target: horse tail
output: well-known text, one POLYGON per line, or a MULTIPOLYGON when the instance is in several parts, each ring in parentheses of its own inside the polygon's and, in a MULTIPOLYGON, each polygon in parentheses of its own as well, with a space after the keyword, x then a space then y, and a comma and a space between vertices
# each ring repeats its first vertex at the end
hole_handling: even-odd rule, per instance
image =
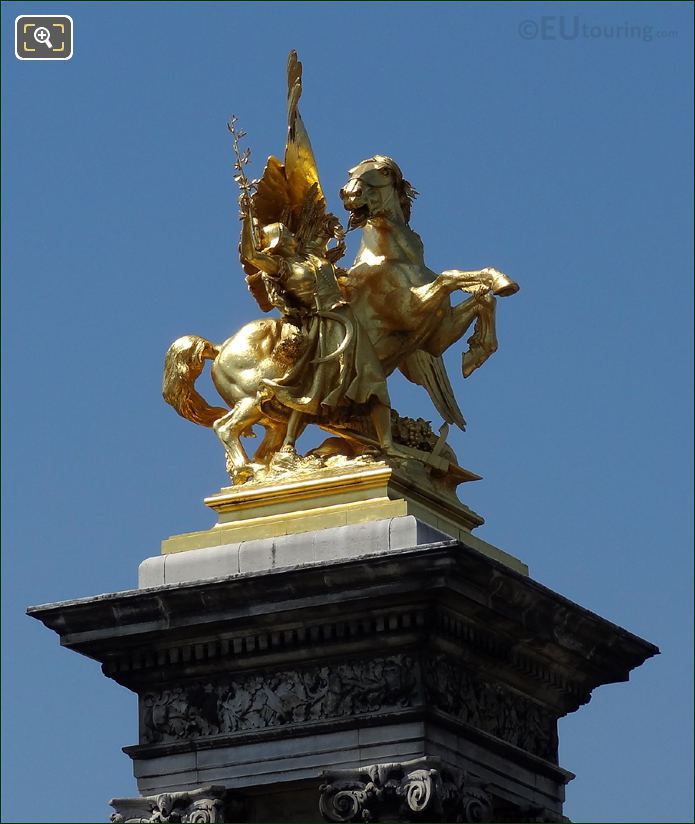
POLYGON ((173 407, 179 415, 197 424, 210 427, 230 410, 218 407, 211 407, 195 389, 194 384, 204 367, 205 360, 214 360, 219 353, 219 347, 204 338, 190 335, 182 337, 173 342, 165 356, 162 392, 165 401, 173 407))

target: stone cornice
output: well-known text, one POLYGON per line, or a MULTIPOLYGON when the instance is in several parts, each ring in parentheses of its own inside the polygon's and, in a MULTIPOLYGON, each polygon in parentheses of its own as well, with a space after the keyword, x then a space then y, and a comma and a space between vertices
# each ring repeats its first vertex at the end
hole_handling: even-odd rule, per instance
POLYGON ((658 648, 459 542, 454 540, 337 562, 311 564, 269 572, 123 592, 29 608, 28 613, 59 634, 63 645, 103 662, 106 675, 137 691, 144 689, 150 670, 161 681, 169 665, 193 678, 215 670, 221 658, 228 667, 244 667, 246 659, 280 664, 284 654, 303 648, 324 656, 327 649, 355 651, 388 634, 405 647, 420 643, 427 634, 428 643, 456 645, 468 655, 477 655, 490 669, 500 666, 515 673, 521 691, 526 678, 547 688, 546 700, 562 715, 587 701, 594 686, 628 679, 630 670, 658 652, 658 648))

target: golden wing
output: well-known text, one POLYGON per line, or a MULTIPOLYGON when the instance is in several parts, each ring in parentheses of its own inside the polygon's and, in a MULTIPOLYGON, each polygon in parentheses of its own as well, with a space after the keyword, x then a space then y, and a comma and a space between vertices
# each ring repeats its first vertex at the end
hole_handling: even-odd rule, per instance
POLYGON ((417 350, 412 353, 399 364, 399 369, 408 380, 425 388, 437 410, 447 423, 455 423, 460 429, 465 430, 466 422, 458 405, 449 379, 442 358, 433 356, 421 350, 417 350))
POLYGON ((285 168, 278 158, 271 155, 268 159, 261 178, 256 185, 256 191, 252 198, 252 207, 253 213, 261 226, 276 222, 284 222, 282 219, 290 207, 289 188, 285 173, 285 168))
MULTIPOLYGON (((260 226, 278 222, 283 222, 296 237, 301 248, 323 231, 329 217, 332 226, 340 228, 339 220, 327 212, 326 201, 319 179, 317 166, 307 131, 298 110, 298 105, 302 92, 302 65, 295 50, 289 53, 287 70, 288 86, 288 128, 284 164, 275 156, 269 157, 252 199, 252 213, 260 226)), ((241 255, 241 260, 250 290, 263 310, 267 312, 271 305, 257 268, 241 255)), ((338 246, 326 251, 327 256, 333 263, 342 256, 345 246, 339 241, 338 246)))
POLYGON ((302 65, 298 58, 296 51, 292 50, 288 57, 287 75, 288 79, 288 131, 285 155, 285 172, 288 186, 290 205, 295 216, 304 208, 311 189, 310 198, 313 208, 321 208, 325 214, 326 202, 321 186, 316 162, 308 135, 299 111, 298 106, 302 91, 302 65))
POLYGON ((274 156, 269 157, 261 179, 256 183, 256 191, 252 199, 253 211, 261 226, 276 222, 284 222, 303 245, 323 223, 328 216, 325 197, 320 183, 317 166, 307 131, 298 110, 298 105, 302 92, 302 65, 294 50, 289 53, 287 70, 288 84, 288 127, 284 163, 274 156))
POLYGON ((288 135, 285 156, 285 172, 288 183, 290 206, 293 224, 292 229, 302 247, 310 244, 321 237, 322 254, 333 264, 341 258, 345 252, 344 231, 338 218, 328 211, 326 199, 320 181, 316 162, 306 128, 298 110, 298 106, 302 91, 302 65, 295 50, 289 53, 287 70, 288 82, 288 135), (338 243, 329 249, 327 245, 331 237, 338 243))

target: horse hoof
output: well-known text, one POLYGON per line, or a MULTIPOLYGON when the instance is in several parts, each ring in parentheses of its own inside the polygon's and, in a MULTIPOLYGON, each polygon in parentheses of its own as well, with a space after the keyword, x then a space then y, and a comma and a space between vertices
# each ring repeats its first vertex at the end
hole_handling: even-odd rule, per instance
POLYGON ((254 477, 254 470, 252 466, 249 465, 237 468, 230 472, 231 479, 234 485, 242 484, 250 480, 254 477))
POLYGON ((478 351, 468 351, 463 354, 462 361, 462 373, 464 378, 468 377, 480 366, 486 361, 490 353, 478 351))
POLYGON ((360 455, 364 457, 373 458, 381 458, 389 454, 393 451, 393 443, 382 446, 372 445, 365 446, 361 451, 360 455))
POLYGON ((296 468, 302 460, 293 446, 283 446, 273 457, 270 463, 271 468, 278 470, 290 470, 296 468))
POLYGON ((493 278, 491 286, 493 294, 499 297, 505 297, 510 296, 519 291, 519 285, 510 278, 502 273, 499 273, 493 278))

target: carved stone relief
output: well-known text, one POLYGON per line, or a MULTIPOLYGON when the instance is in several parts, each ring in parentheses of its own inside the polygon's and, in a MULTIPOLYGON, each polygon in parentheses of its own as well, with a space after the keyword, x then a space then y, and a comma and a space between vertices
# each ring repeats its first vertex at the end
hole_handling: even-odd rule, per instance
POLYGON ((263 674, 242 675, 232 681, 199 684, 145 693, 141 699, 142 715, 141 738, 145 744, 264 729, 270 727, 360 715, 412 706, 418 702, 420 692, 418 668, 409 656, 396 656, 263 674))
POLYGON ((343 663, 332 663, 276 672, 241 674, 233 679, 212 681, 148 692, 141 696, 141 744, 153 744, 240 733, 281 726, 361 716, 423 706, 436 709, 538 756, 554 761, 558 758, 555 716, 534 702, 504 687, 477 678, 449 655, 429 655, 422 662, 408 655, 395 655, 343 663))
POLYGON ((429 704, 469 724, 530 752, 553 762, 557 762, 557 730, 555 717, 536 703, 504 687, 476 678, 449 656, 437 655, 430 658, 428 669, 429 675, 425 682, 425 697, 429 704))

